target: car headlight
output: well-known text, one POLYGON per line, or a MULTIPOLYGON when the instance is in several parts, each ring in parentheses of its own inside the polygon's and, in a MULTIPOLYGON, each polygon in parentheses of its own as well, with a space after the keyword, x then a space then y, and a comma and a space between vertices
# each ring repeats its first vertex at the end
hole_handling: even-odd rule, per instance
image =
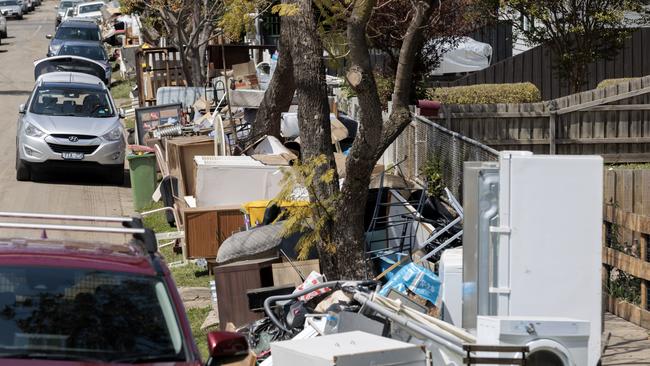
POLYGON ((116 141, 121 139, 123 135, 122 129, 121 127, 117 127, 102 136, 105 139, 109 141, 116 141))
POLYGON ((27 136, 38 138, 44 136, 46 132, 44 132, 32 124, 28 122, 25 124, 25 128, 24 131, 27 136))
POLYGON ((52 43, 49 47, 51 57, 57 55, 59 51, 62 46, 61 44, 56 44, 52 45, 52 43))

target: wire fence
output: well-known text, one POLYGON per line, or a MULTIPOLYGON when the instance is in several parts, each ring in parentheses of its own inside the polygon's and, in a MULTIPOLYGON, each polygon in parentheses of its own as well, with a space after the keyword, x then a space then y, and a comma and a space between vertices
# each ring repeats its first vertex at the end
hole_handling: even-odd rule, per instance
POLYGON ((425 181, 422 171, 425 164, 436 164, 439 168, 443 185, 450 189, 455 196, 462 200, 462 188, 463 166, 465 161, 496 161, 499 152, 479 142, 447 129, 421 116, 415 116, 412 122, 385 152, 383 162, 387 166, 403 160, 405 161, 400 165, 403 173, 410 179, 418 179, 425 181))

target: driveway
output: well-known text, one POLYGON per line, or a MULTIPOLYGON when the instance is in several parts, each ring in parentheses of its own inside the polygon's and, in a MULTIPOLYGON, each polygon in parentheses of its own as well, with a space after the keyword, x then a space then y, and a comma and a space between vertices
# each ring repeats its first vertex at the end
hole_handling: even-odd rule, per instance
MULTIPOLYGON (((48 41, 44 36, 54 31, 55 7, 58 1, 48 0, 34 12, 27 15, 23 21, 8 20, 9 39, 3 39, 0 51, 0 211, 15 211, 116 216, 132 214, 131 188, 110 186, 103 182, 101 176, 82 170, 55 171, 37 175, 37 182, 17 182, 15 176, 15 142, 18 105, 26 102, 34 84, 33 61, 45 57, 48 41)), ((58 237, 90 239, 102 239, 112 241, 120 241, 124 239, 86 234, 68 234, 48 232, 47 237, 58 237)), ((12 231, 0 230, 0 237, 26 234, 12 231)), ((30 236, 39 235, 41 233, 30 233, 30 236)))

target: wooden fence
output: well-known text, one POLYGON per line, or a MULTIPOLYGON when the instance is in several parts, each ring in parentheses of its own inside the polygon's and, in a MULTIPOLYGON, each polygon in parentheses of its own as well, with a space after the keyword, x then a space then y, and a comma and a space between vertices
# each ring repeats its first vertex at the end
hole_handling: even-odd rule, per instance
POLYGON ((605 88, 592 90, 560 98, 546 102, 525 104, 459 105, 449 105, 443 106, 441 113, 435 121, 447 128, 499 150, 529 150, 535 153, 568 154, 598 154, 603 156, 607 162, 650 162, 650 75, 605 88))
POLYGON ((650 264, 648 256, 648 239, 650 235, 650 169, 615 169, 605 171, 604 194, 605 203, 604 208, 603 263, 604 267, 603 276, 606 290, 614 288, 616 279, 622 276, 619 271, 612 274, 614 270, 621 271, 639 280, 639 288, 629 288, 626 290, 639 294, 639 304, 634 304, 629 301, 612 296, 612 291, 606 292, 604 308, 608 311, 645 328, 650 330, 650 315, 648 299, 648 286, 650 279, 650 264))
MULTIPOLYGON (((570 94, 567 87, 556 75, 553 66, 553 59, 550 49, 545 46, 539 46, 520 54, 497 63, 483 70, 475 72, 455 81, 437 83, 438 86, 448 86, 471 85, 487 83, 499 83, 530 82, 534 84, 540 89, 543 99, 548 100, 570 94)), ((625 42, 624 46, 612 60, 603 60, 590 64, 586 88, 593 89, 601 81, 605 79, 629 77, 639 77, 650 74, 650 28, 639 28, 625 42)))

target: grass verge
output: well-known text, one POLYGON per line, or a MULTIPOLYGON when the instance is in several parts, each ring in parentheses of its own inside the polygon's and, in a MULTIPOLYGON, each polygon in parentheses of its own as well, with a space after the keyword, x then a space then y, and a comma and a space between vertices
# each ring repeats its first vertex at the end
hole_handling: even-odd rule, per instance
POLYGON ((135 80, 131 79, 115 79, 111 84, 111 94, 115 100, 122 99, 129 99, 131 90, 135 84, 135 80))
MULTIPOLYGON (((212 278, 208 275, 208 271, 198 266, 192 262, 182 266, 170 268, 173 277, 178 287, 209 287, 209 282, 212 278)), ((161 211, 147 216, 143 219, 145 226, 157 233, 173 231, 176 229, 168 225, 166 219, 165 212, 161 211)), ((174 253, 171 245, 160 249, 161 254, 167 263, 182 260, 182 255, 174 253)), ((163 202, 154 203, 142 210, 143 212, 152 210, 163 207, 163 202)))
POLYGON ((207 316, 211 309, 211 307, 206 307, 204 308, 195 308, 187 310, 187 314, 195 341, 196 342, 202 357, 204 361, 208 358, 207 335, 208 331, 216 330, 216 327, 210 327, 204 330, 200 328, 207 316))

